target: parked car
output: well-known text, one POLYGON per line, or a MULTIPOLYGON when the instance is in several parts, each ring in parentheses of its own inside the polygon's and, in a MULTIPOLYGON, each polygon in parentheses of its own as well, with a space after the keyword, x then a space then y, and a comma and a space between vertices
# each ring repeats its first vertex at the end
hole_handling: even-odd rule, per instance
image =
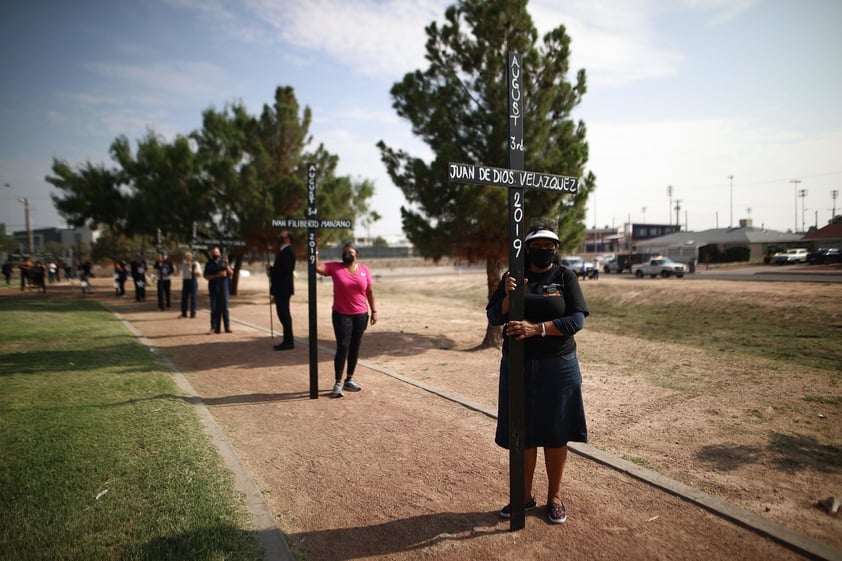
POLYGON ((606 274, 615 273, 622 273, 623 268, 618 258, 614 257, 606 261, 603 266, 603 270, 606 274))
POLYGON ((774 255, 773 262, 775 264, 783 264, 806 263, 807 261, 808 250, 805 248, 791 248, 774 255))
POLYGON ((641 264, 632 265, 632 273, 639 278, 648 275, 653 278, 660 276, 666 278, 673 276, 681 278, 685 275, 686 269, 685 265, 674 262, 670 258, 658 257, 641 264))
POLYGON ((842 251, 838 248, 820 248, 812 252, 807 255, 807 262, 811 264, 829 264, 842 262, 842 251))
POLYGON ((561 259, 561 264, 575 272, 579 276, 583 278, 593 278, 596 273, 594 270, 593 264, 585 261, 580 256, 566 256, 561 259))
POLYGON ((649 259, 651 254, 636 253, 632 254, 620 254, 616 255, 604 264, 603 269, 605 273, 622 273, 623 271, 627 271, 631 272, 631 268, 633 265, 642 263, 649 259))
POLYGON ((768 264, 772 263, 775 255, 785 251, 785 248, 773 245, 768 247, 764 253, 763 260, 764 264, 768 264))

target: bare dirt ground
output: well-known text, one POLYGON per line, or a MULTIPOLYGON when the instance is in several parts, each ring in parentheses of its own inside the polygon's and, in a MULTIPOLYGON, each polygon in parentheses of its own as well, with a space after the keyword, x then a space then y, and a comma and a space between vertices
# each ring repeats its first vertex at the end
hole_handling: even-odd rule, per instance
MULTIPOLYGON (((576 454, 570 454, 562 490, 570 519, 560 527, 547 523, 543 507, 527 513, 526 528, 514 533, 496 513, 508 499, 508 453, 493 444, 494 419, 382 373, 395 372, 492 409, 496 406, 499 350, 473 350, 484 334, 485 273, 438 267, 404 271, 373 268, 380 321, 367 332, 356 377, 364 391, 339 399, 327 398, 333 380, 329 281, 318 285, 319 399, 309 399, 307 283, 301 276, 292 302, 297 341, 294 351, 274 352, 268 330, 280 328, 268 304, 265 276, 242 279, 239 295, 232 299, 233 334, 209 335, 206 286, 200 286, 200 313, 197 319, 178 319, 176 290, 172 311, 157 312, 153 293, 144 304, 113 296, 109 279, 98 279, 97 294, 146 336, 184 372, 261 488, 297 560, 403 560, 576 559, 672 560, 803 559, 801 554, 672 495, 576 454)), ((842 549, 842 516, 830 516, 815 505, 818 500, 842 493, 842 465, 810 462, 809 457, 839 457, 842 440, 842 388, 815 371, 782 372, 763 358, 719 361, 715 349, 697 349, 596 332, 585 327, 578 340, 591 445, 639 464, 827 544, 842 549), (804 400, 805 394, 836 397, 832 404, 804 400)), ((781 283, 703 280, 633 280, 603 275, 597 283, 632 282, 635 290, 679 291, 709 298, 712 292, 728 291, 736 298, 772 297, 781 291, 781 283)), ((819 306, 835 307, 842 318, 842 284, 785 283, 819 306)), ((535 492, 542 506, 546 492, 545 476, 539 455, 535 492)))

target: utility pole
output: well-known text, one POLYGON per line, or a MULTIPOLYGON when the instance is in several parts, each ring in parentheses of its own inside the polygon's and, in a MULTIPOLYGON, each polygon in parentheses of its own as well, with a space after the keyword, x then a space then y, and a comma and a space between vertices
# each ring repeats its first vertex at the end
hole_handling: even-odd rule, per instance
POLYGON ((801 197, 802 201, 802 232, 806 232, 805 221, 804 217, 805 207, 805 199, 807 194, 807 190, 805 189, 801 189, 798 196, 801 197))
POLYGON ((837 199, 839 195, 839 189, 835 189, 831 191, 831 197, 833 201, 831 220, 836 217, 836 199, 837 199))
POLYGON ((672 198, 673 190, 673 185, 668 185, 667 190, 669 198, 669 210, 668 215, 671 225, 672 198))
POLYGON ((681 205, 680 207, 681 200, 677 199, 675 201, 676 222, 676 226, 678 226, 679 231, 680 229, 680 213, 681 205))
POLYGON ((795 202, 795 210, 794 208, 795 216, 795 224, 794 228, 793 233, 797 233, 798 231, 797 209, 798 191, 798 186, 802 180, 798 179, 794 179, 789 182, 794 184, 795 202))
POLYGON ((25 224, 27 240, 27 252, 31 257, 33 250, 33 237, 30 222, 30 210, 28 198, 24 197, 17 200, 22 203, 23 203, 25 211, 25 224))
POLYGON ((730 183, 730 209, 729 228, 733 228, 733 181, 734 175, 732 174, 728 176, 730 183))

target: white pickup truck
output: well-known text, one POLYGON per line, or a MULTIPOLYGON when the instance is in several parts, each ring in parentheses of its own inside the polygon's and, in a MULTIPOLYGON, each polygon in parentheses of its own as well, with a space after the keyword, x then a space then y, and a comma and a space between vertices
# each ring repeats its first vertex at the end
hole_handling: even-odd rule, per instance
POLYGON ((640 264, 632 265, 631 273, 640 278, 648 275, 653 278, 660 276, 666 278, 673 276, 680 278, 684 276, 687 271, 685 265, 674 262, 667 258, 661 257, 657 257, 640 264))

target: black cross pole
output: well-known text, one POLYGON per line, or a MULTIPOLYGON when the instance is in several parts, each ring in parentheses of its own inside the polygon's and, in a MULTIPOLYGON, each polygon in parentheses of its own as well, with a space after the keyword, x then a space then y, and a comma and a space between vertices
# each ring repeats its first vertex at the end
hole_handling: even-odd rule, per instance
MULTIPOLYGON (((524 259, 523 248, 524 188, 574 193, 578 190, 578 178, 527 171, 523 171, 524 157, 522 71, 522 58, 520 54, 509 53, 507 61, 508 105, 509 118, 508 125, 508 169, 477 165, 450 163, 448 173, 450 182, 508 187, 509 237, 509 272, 517 281, 515 290, 510 297, 509 319, 515 321, 524 320, 524 301, 523 297, 524 259)), ((512 531, 522 529, 525 524, 524 469, 524 429, 525 425, 524 398, 524 343, 510 338, 508 347, 509 391, 510 498, 511 510, 510 527, 512 531)))
MULTIPOLYGON (((524 350, 522 340, 513 345, 510 338, 509 353, 509 453, 510 475, 509 479, 511 512, 510 531, 522 529, 525 525, 524 460, 524 443, 523 436, 525 424, 524 401, 524 350)), ((509 318, 522 321, 524 315, 523 287, 520 281, 524 275, 524 263, 522 247, 523 232, 523 186, 509 189, 508 197, 509 221, 509 260, 510 272, 517 280, 515 294, 510 300, 509 318)), ((509 170, 522 170, 524 166, 522 98, 520 86, 521 67, 521 55, 509 53, 507 63, 509 131, 508 156, 509 170)))
POLYGON ((197 223, 193 221, 192 228, 192 233, 191 240, 190 244, 186 244, 182 243, 178 244, 179 249, 190 249, 192 258, 195 260, 196 256, 196 249, 207 249, 207 245, 199 244, 197 241, 197 223))
POLYGON ((309 362, 310 384, 310 399, 318 399, 318 349, 316 271, 317 229, 352 229, 352 221, 348 219, 318 220, 317 215, 316 186, 316 165, 312 163, 307 163, 307 207, 306 220, 294 219, 280 219, 272 220, 272 227, 289 229, 300 228, 307 228, 308 268, 309 331, 309 362))

